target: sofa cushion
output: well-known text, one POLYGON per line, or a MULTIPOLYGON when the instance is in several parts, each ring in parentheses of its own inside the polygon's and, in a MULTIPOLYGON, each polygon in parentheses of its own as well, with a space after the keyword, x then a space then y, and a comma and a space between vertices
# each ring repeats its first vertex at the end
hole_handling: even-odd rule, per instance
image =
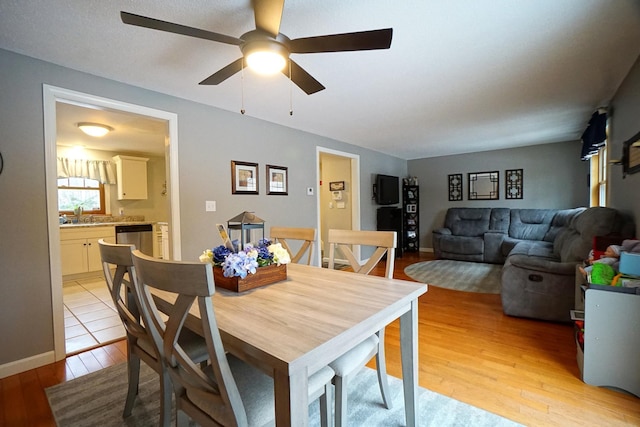
POLYGON ((594 236, 604 236, 619 231, 622 224, 621 217, 615 209, 602 207, 592 207, 584 211, 579 215, 573 216, 569 227, 561 232, 554 241, 554 253, 560 256, 562 262, 575 262, 580 261, 586 258, 592 246, 594 236))
POLYGON ((518 243, 522 242, 521 241, 520 239, 515 239, 507 236, 503 239, 501 247, 501 253, 503 257, 505 259, 518 243))
MULTIPOLYGON (((551 221, 549 228, 544 237, 543 240, 549 242, 554 242, 559 233, 564 230, 569 226, 572 219, 574 217, 585 210, 587 208, 581 207, 579 208, 560 210, 556 212, 551 221)), ((556 254, 559 255, 559 252, 556 254)))
POLYGON ((509 254, 509 257, 517 255, 540 258, 547 260, 552 260, 559 261, 558 257, 553 253, 553 244, 549 242, 539 241, 519 241, 513 248, 509 254))
POLYGON ((440 240, 440 251, 451 254, 480 255, 482 255, 484 251, 484 239, 480 237, 447 236, 445 234, 440 240))
POLYGON ((452 235, 456 236, 475 237, 481 237, 489 228, 491 208, 450 208, 447 213, 445 220, 445 227, 451 230, 452 235))
POLYGON ((546 209, 511 209, 510 216, 509 237, 516 239, 527 240, 543 240, 550 226, 556 210, 546 209))
POLYGON ((492 208, 490 218, 489 230, 493 232, 502 232, 506 234, 508 232, 510 220, 510 208, 492 208))

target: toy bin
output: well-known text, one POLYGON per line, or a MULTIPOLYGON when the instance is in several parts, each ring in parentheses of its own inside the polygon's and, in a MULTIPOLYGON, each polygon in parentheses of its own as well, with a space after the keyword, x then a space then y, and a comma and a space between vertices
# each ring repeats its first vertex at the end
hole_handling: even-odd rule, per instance
POLYGON ((622 251, 620 258, 619 271, 625 275, 631 276, 635 276, 640 277, 640 253, 632 253, 622 251))

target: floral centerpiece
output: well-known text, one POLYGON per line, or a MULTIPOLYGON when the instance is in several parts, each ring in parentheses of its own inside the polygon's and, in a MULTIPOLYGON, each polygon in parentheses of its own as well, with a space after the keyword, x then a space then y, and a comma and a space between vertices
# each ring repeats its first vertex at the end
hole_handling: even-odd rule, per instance
POLYGON ((214 267, 214 278, 216 285, 237 291, 242 291, 286 279, 286 264, 292 262, 289 253, 280 243, 273 243, 266 239, 261 239, 256 246, 246 245, 244 249, 234 252, 222 245, 212 249, 206 249, 199 258, 201 262, 211 263, 214 267))

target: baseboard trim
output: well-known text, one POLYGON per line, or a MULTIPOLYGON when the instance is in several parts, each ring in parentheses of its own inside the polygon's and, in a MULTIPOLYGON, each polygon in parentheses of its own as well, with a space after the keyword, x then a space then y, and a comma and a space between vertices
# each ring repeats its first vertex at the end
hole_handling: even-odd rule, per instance
POLYGON ((53 350, 48 352, 0 365, 0 379, 29 370, 55 362, 55 355, 53 350))
POLYGON ((428 248, 420 247, 419 250, 419 252, 426 252, 433 253, 434 251, 434 249, 432 248, 428 248))

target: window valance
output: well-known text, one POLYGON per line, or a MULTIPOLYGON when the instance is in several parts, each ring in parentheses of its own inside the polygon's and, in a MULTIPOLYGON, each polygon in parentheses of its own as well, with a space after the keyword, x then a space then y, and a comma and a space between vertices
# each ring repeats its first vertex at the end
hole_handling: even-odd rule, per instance
POLYGON ((588 160, 592 155, 597 153, 599 149, 605 145, 606 141, 606 135, 607 115, 606 110, 600 109, 593 113, 586 129, 582 135, 581 138, 583 142, 581 156, 581 160, 588 160))
POLYGON ((59 157, 57 159, 57 178, 63 178, 76 177, 93 179, 98 181, 103 184, 116 184, 116 176, 113 163, 110 161, 78 159, 74 159, 59 157))

